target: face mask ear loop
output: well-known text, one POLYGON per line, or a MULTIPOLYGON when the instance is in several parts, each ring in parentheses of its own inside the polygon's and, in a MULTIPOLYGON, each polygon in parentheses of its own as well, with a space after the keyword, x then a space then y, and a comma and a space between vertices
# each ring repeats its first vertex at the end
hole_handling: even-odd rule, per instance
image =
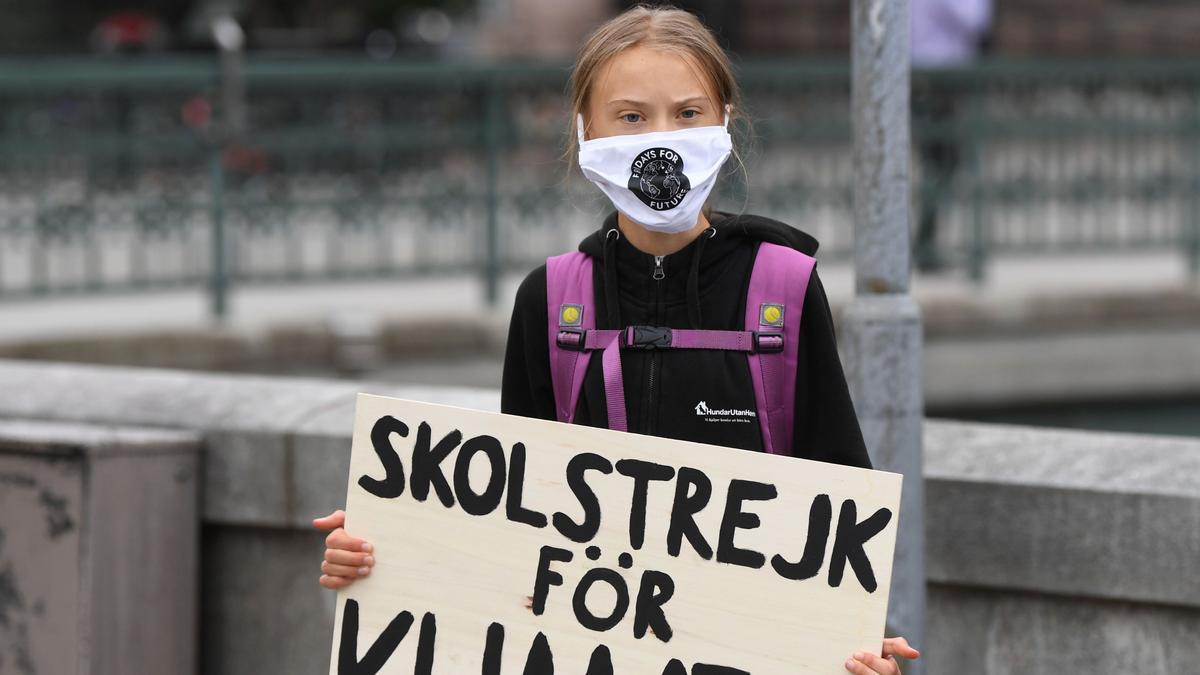
POLYGON ((730 103, 724 106, 725 110, 724 127, 726 130, 728 129, 729 117, 731 109, 730 103))
POLYGON ((577 138, 579 143, 582 144, 584 141, 584 121, 583 117, 581 113, 577 113, 577 138))

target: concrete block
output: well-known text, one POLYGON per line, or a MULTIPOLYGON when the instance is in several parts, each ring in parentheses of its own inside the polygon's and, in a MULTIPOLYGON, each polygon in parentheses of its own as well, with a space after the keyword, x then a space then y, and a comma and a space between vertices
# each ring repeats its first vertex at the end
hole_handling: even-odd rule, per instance
POLYGON ((238 527, 209 525, 203 529, 203 585, 205 592, 203 610, 203 651, 201 672, 205 675, 323 675, 327 673, 332 642, 335 592, 320 587, 317 581, 324 548, 324 535, 313 530, 238 527))
POLYGON ((120 427, 105 427, 55 422, 0 420, 0 675, 43 673, 91 675, 123 675, 129 673, 195 673, 197 660, 198 502, 200 438, 193 433, 120 427))
POLYGON ((1011 591, 930 584, 928 598, 929 615, 928 642, 921 654, 929 675, 1053 675, 1061 673, 1087 673, 1091 675, 1171 675, 1196 672, 1200 657, 1200 612, 1192 608, 1023 593, 1011 591))
POLYGON ((499 410, 499 392, 485 389, 405 386, 373 382, 205 373, 157 369, 0 360, 0 379, 11 394, 0 398, 0 416, 47 418, 73 422, 150 425, 194 430, 204 435, 207 457, 204 468, 204 516, 207 521, 226 524, 308 527, 310 519, 344 502, 347 462, 338 452, 349 452, 355 394, 359 391, 487 410, 499 410))
POLYGON ((0 360, 0 379, 10 394, 0 398, 0 416, 106 422, 191 429, 258 430, 289 430, 314 410, 346 396, 352 399, 358 383, 310 378, 288 378, 159 369, 85 365, 48 362, 0 360))
POLYGON ((213 523, 270 526, 286 523, 292 507, 290 456, 291 436, 275 432, 211 430, 206 435, 207 454, 204 469, 204 521, 213 523))
POLYGON ((350 433, 342 435, 298 434, 293 438, 292 455, 291 491, 295 496, 289 516, 289 525, 301 528, 311 528, 311 519, 344 507, 349 469, 350 445, 350 433))
POLYGON ((1200 441, 1184 438, 1037 429, 1031 427, 927 421, 925 434, 928 517, 926 523, 929 580, 942 583, 1165 604, 1200 608, 1200 574, 1195 574, 1200 538, 1200 441))

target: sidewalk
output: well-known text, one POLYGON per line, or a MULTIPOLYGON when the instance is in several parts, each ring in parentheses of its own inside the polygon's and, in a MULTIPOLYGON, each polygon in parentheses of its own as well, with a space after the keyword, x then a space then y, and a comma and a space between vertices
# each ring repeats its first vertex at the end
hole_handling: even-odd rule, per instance
MULTIPOLYGON (((0 345, 39 340, 163 332, 212 331, 251 335, 280 324, 323 323, 348 329, 386 322, 452 323, 485 321, 498 327, 506 326, 513 298, 522 275, 507 275, 502 281, 498 306, 489 309, 483 300, 483 286, 477 277, 464 276, 394 280, 313 282, 300 284, 235 287, 230 297, 229 318, 223 329, 209 318, 207 296, 200 289, 153 291, 113 295, 77 296, 42 299, 0 300, 0 345)), ((959 270, 936 275, 914 275, 912 293, 934 321, 938 312, 968 307, 994 317, 1024 315, 1032 305, 1118 295, 1142 303, 1173 294, 1200 294, 1200 286, 1190 284, 1183 257, 1173 251, 1114 255, 1033 256, 1024 258, 996 258, 989 267, 987 280, 977 287, 959 270)), ((853 299, 853 270, 849 261, 819 262, 819 272, 835 311, 853 299)))

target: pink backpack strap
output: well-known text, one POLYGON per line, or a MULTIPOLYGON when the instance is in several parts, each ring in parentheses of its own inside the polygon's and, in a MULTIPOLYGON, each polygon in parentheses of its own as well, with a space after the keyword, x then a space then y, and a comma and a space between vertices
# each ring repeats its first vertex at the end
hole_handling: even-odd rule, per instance
POLYGON ((549 257, 546 264, 548 340, 551 374, 557 421, 572 423, 591 352, 565 349, 559 345, 559 331, 592 331, 595 327, 592 258, 581 252, 576 251, 549 257))
POLYGON ((772 454, 790 454, 793 436, 795 390, 801 317, 808 283, 815 264, 814 258, 792 248, 764 242, 757 251, 746 298, 745 330, 754 332, 759 340, 782 338, 782 351, 755 350, 748 355, 765 451, 772 454))
POLYGON ((547 297, 548 341, 552 381, 557 421, 572 423, 592 349, 603 349, 602 360, 609 428, 627 432, 627 420, 619 349, 623 330, 596 331, 595 326, 594 288, 591 257, 577 251, 547 258, 547 297), (589 340, 598 340, 602 343, 585 350, 584 343, 589 340))

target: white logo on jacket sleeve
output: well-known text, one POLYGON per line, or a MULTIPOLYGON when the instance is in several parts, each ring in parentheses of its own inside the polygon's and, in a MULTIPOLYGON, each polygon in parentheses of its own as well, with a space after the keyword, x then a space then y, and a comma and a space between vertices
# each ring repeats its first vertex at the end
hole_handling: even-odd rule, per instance
POLYGON ((696 416, 701 417, 708 422, 743 422, 748 423, 757 416, 755 410, 732 408, 713 408, 709 406, 705 400, 700 400, 694 408, 696 416))

